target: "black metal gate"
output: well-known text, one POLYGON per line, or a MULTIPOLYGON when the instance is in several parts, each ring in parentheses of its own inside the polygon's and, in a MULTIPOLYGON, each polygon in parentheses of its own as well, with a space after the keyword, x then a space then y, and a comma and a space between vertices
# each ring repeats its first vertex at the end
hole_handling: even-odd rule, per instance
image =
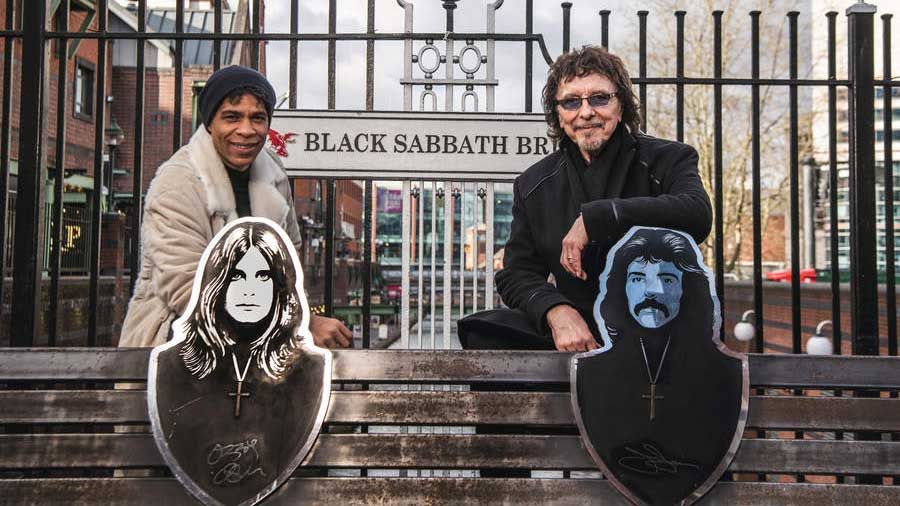
MULTIPOLYGON (((525 1, 525 25, 522 33, 461 33, 454 31, 455 0, 441 1, 446 17, 444 33, 382 33, 375 30, 375 0, 367 1, 367 25, 365 33, 337 33, 337 0, 330 0, 327 33, 301 33, 298 24, 299 0, 290 0, 291 23, 288 33, 261 33, 263 0, 250 1, 247 33, 224 33, 222 1, 214 1, 212 32, 185 30, 185 0, 176 1, 174 33, 147 32, 147 1, 133 2, 138 27, 134 33, 110 32, 108 0, 6 1, 3 31, 2 122, 0 135, 0 239, 11 235, 12 249, 0 248, 0 265, 8 265, 11 253, 13 269, 9 343, 14 346, 32 346, 39 331, 45 242, 49 244, 49 344, 56 342, 61 263, 63 184, 55 185, 51 219, 45 220, 45 170, 50 149, 46 138, 51 119, 58 133, 53 152, 60 167, 66 155, 66 105, 78 91, 68 82, 69 48, 83 40, 97 40, 96 90, 87 102, 95 119, 93 172, 96 183, 90 207, 88 346, 97 344, 101 238, 103 220, 101 182, 112 190, 102 154, 110 126, 105 123, 110 40, 136 40, 136 115, 132 127, 134 134, 132 209, 140 209, 143 195, 146 41, 174 40, 174 89, 183 90, 185 44, 211 40, 213 67, 221 66, 224 43, 247 42, 250 63, 257 65, 265 41, 289 41, 290 84, 287 107, 297 107, 298 45, 310 42, 327 41, 328 109, 335 109, 337 43, 366 41, 365 109, 374 110, 375 42, 448 40, 520 42, 525 48, 523 111, 532 112, 533 47, 537 44, 547 64, 552 56, 542 35, 533 32, 534 1, 525 1), (13 110, 19 104, 18 161, 15 182, 15 226, 9 225, 13 110), (93 10, 97 30, 87 31, 68 26, 71 5, 93 10), (13 62, 21 51, 21 94, 15 96, 13 62), (58 59, 57 74, 50 75, 51 51, 58 59), (58 82, 58 92, 51 97, 50 81, 58 82), (49 113, 55 100, 56 117, 49 113)), ((714 138, 712 187, 716 214, 714 251, 718 287, 725 284, 723 197, 724 180, 723 97, 723 87, 748 87, 752 137, 750 190, 753 236, 752 279, 756 334, 753 350, 761 353, 765 349, 763 291, 762 153, 761 88, 787 87, 790 119, 788 139, 791 311, 792 353, 801 353, 800 177, 801 173, 798 93, 805 88, 827 88, 829 202, 831 310, 835 351, 841 350, 841 281, 838 207, 839 172, 845 165, 838 157, 840 100, 846 100, 847 121, 851 339, 854 354, 879 354, 879 307, 886 310, 888 354, 897 355, 894 225, 894 181, 892 103, 900 82, 891 79, 891 16, 882 16, 882 79, 875 79, 875 7, 860 3, 846 10, 848 65, 846 78, 838 78, 837 12, 827 12, 828 76, 822 80, 798 76, 798 11, 787 14, 789 78, 761 78, 760 11, 753 11, 745 18, 751 29, 749 76, 723 77, 722 11, 712 12, 713 36, 710 76, 686 76, 684 39, 686 12, 675 12, 675 75, 648 76, 648 11, 638 11, 637 83, 647 128, 648 87, 671 86, 675 89, 675 129, 677 140, 685 140, 685 87, 701 86, 711 88, 714 138), (878 297, 878 222, 876 184, 882 176, 884 192, 884 301, 878 297), (882 173, 876 171, 876 128, 883 148, 882 173), (880 99, 883 124, 876 125, 876 96, 880 99)), ((335 258, 335 177, 321 181, 326 189, 325 259, 335 258)), ((372 269, 371 248, 366 247, 363 256, 362 318, 364 347, 369 345, 372 269)), ((182 93, 176 93, 172 151, 182 144, 182 93)), ((324 261, 324 300, 326 311, 331 311, 333 261, 324 261)), ((569 50, 571 2, 562 2, 562 51, 569 50)), ((599 11, 599 40, 585 41, 608 46, 611 11, 599 11)), ((372 223, 371 198, 364 199, 363 234, 371 239, 372 223)), ((131 286, 137 274, 139 240, 130 240, 131 286)), ((134 233, 140 229, 140 212, 131 212, 129 229, 134 233)), ((371 196, 374 177, 365 180, 365 195, 371 196)), ((9 288, 0 283, 0 300, 9 288)))

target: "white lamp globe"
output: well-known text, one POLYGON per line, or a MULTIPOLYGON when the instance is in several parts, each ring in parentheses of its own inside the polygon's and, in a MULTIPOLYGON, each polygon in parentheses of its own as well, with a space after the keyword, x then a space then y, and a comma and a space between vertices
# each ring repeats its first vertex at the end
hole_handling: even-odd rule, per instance
POLYGON ((734 328, 734 335, 737 340, 745 342, 750 341, 755 337, 755 328, 753 324, 745 321, 741 321, 736 324, 734 328))
POLYGON ((825 336, 819 335, 812 335, 808 340, 806 344, 806 350, 808 355, 831 355, 833 352, 833 348, 831 339, 825 336))

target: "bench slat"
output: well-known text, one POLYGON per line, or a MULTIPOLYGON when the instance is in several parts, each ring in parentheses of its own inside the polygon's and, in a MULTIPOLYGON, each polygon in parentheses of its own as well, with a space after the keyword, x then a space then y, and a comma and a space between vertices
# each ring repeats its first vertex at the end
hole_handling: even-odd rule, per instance
MULTIPOLYGON (((399 425, 523 425, 557 427, 574 425, 569 393, 555 392, 512 392, 346 391, 332 393, 332 402, 326 419, 327 423, 399 425)), ((887 399, 812 397, 791 397, 753 396, 750 403, 748 427, 770 429, 868 431, 900 431, 900 401, 887 399)), ((148 423, 145 391, 70 391, 0 391, 0 424, 15 423, 148 423)))
MULTIPOLYGON (((558 352, 407 350, 339 350, 334 352, 334 381, 363 383, 426 382, 462 383, 475 381, 492 382, 561 383, 569 382, 568 362, 571 354, 558 352)), ((41 380, 57 380, 146 381, 149 349, 85 348, 0 348, 0 381, 41 380)), ((750 354, 751 385, 770 386, 825 388, 830 387, 892 389, 900 388, 900 358, 888 357, 779 355, 750 354)))
MULTIPOLYGON (((449 505, 496 504, 500 503, 557 505, 586 504, 628 505, 605 480, 454 478, 402 478, 396 479, 374 478, 296 478, 290 480, 267 501, 266 505, 279 506, 293 504, 362 506, 377 504, 396 506, 439 503, 449 505)), ((0 496, 14 504, 73 505, 95 506, 99 496, 106 505, 163 504, 170 506, 186 506, 196 504, 175 480, 163 478, 141 479, 128 478, 112 479, 44 479, 36 486, 36 480, 0 480, 0 496)), ((900 487, 864 485, 834 485, 724 482, 718 484, 697 504, 708 506, 722 505, 817 506, 824 504, 865 504, 869 506, 892 506, 900 503, 900 487)))
MULTIPOLYGON (((314 467, 427 468, 459 468, 468 469, 506 467, 538 469, 591 469, 595 467, 577 436, 400 434, 321 434, 313 449, 306 465, 314 467)), ((747 472, 826 474, 867 474, 900 475, 900 442, 783 440, 750 440, 744 440, 731 467, 732 471, 747 472)), ((40 434, 36 435, 0 435, 0 469, 43 469, 50 465, 58 467, 156 467, 164 464, 149 434, 70 434, 66 435, 40 434)))

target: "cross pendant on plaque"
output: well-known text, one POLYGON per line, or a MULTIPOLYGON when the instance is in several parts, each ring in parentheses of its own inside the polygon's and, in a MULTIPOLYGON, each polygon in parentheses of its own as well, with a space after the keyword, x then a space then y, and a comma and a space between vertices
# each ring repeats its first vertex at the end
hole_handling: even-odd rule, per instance
POLYGON ((228 393, 228 397, 235 397, 235 406, 234 417, 237 418, 240 416, 241 400, 242 397, 249 397, 251 393, 247 392, 242 392, 242 387, 243 381, 237 380, 237 392, 228 393))
POLYGON ((650 401, 649 411, 649 418, 651 421, 655 418, 656 408, 655 410, 656 399, 663 400, 665 396, 656 396, 656 384, 651 382, 650 386, 650 390, 649 394, 642 395, 642 399, 646 399, 650 401))

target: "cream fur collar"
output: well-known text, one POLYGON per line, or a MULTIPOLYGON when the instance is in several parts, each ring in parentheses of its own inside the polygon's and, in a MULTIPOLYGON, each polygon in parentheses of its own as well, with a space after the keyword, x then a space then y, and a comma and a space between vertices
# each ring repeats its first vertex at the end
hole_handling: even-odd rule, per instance
MULTIPOLYGON (((220 215, 227 222, 237 218, 236 207, 232 186, 224 165, 216 151, 211 136, 202 125, 193 135, 188 145, 189 156, 201 179, 207 195, 207 210, 210 215, 220 215)), ((278 185, 285 181, 287 177, 281 165, 267 149, 263 149, 250 168, 250 178, 248 189, 250 196, 252 216, 264 217, 272 220, 284 226, 289 209, 289 204, 278 189, 278 185)))

